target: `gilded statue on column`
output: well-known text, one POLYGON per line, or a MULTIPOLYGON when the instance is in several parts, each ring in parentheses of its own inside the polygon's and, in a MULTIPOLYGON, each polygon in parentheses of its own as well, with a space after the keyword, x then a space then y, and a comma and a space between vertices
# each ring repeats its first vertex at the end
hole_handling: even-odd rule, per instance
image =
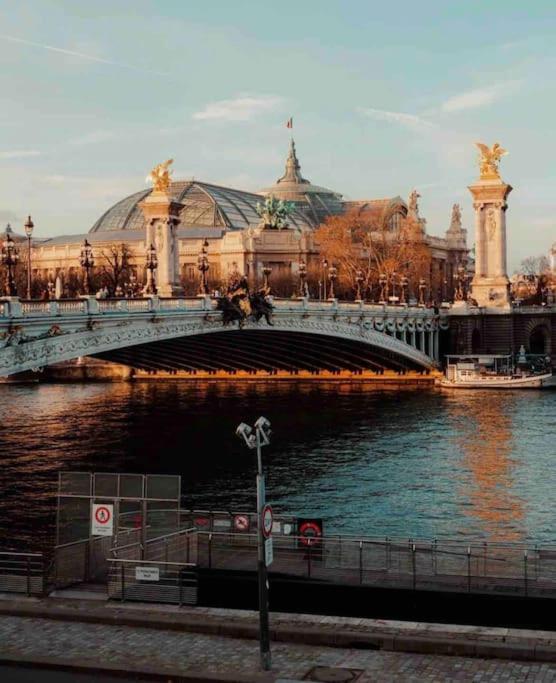
POLYGON ((507 154, 507 150, 503 149, 497 142, 490 148, 484 143, 477 142, 475 143, 478 148, 480 153, 479 157, 480 177, 481 180, 496 179, 500 179, 498 165, 501 157, 507 154))
POLYGON ((156 192, 167 192, 170 186, 172 170, 168 167, 173 163, 173 159, 169 159, 164 162, 157 165, 151 170, 149 177, 153 184, 153 190, 156 192))

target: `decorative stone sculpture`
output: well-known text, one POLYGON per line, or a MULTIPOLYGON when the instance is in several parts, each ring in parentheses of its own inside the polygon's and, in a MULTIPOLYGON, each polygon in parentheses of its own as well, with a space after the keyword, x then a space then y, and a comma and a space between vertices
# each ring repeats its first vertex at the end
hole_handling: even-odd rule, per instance
POLYGON ((475 142, 480 152, 479 160, 480 172, 480 179, 485 180, 500 179, 498 165, 501 157, 507 154, 507 150, 503 149, 497 142, 490 149, 485 143, 475 142))
POLYGON ((291 202, 276 199, 274 196, 270 195, 265 198, 264 203, 257 203, 256 210, 261 219, 264 228, 281 230, 288 227, 287 217, 293 212, 295 205, 291 202))
POLYGON ((170 185, 172 172, 169 168, 173 161, 173 159, 169 159, 164 162, 157 165, 151 170, 149 177, 153 184, 153 192, 167 192, 170 185))

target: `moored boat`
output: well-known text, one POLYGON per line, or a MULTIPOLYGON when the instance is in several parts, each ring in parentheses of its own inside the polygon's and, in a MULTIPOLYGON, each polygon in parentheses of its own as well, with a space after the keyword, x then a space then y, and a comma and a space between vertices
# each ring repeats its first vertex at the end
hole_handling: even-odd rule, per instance
POLYGON ((538 389, 556 387, 556 376, 552 371, 549 357, 526 355, 523 347, 516 359, 511 355, 476 354, 470 355, 447 355, 446 362, 445 376, 440 382, 440 386, 444 388, 462 389, 538 389))

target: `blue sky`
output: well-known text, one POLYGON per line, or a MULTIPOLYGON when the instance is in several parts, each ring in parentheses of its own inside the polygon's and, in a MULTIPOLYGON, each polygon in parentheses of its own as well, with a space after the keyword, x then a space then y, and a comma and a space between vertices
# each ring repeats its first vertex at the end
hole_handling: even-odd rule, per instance
POLYGON ((475 141, 499 142, 511 152, 502 161, 502 177, 514 187, 507 216, 511 270, 524 256, 546 252, 556 237, 555 105, 556 9, 553 2, 483 1, 376 2, 229 0, 194 2, 189 0, 127 1, 0 0, 0 222, 11 221, 16 230, 27 213, 32 213, 38 235, 85 232, 105 209, 127 194, 145 187, 145 177, 155 162, 175 157, 175 177, 191 177, 257 191, 281 175, 288 144, 287 117, 294 116, 294 134, 305 177, 354 199, 408 194, 417 187, 430 234, 442 234, 448 226, 452 202, 462 203, 465 226, 473 233, 472 206, 466 186, 477 177, 475 141))

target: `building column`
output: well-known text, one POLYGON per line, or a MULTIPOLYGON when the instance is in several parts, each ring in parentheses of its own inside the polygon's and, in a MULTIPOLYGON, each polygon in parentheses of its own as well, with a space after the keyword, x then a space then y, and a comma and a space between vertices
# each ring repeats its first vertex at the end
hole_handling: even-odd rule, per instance
POLYGON ((481 307, 509 308, 509 280, 507 275, 506 254, 506 199, 513 188, 495 175, 481 178, 478 182, 468 188, 474 198, 475 220, 476 267, 472 285, 472 296, 481 307))
POLYGON ((425 353, 425 331, 424 328, 421 332, 420 330, 420 340, 421 352, 425 353))
POLYGON ((413 348, 417 347, 416 346, 416 333, 414 328, 410 333, 410 343, 413 348))
POLYGON ((433 357, 435 360, 439 360, 439 334, 440 330, 436 329, 434 332, 434 352, 433 357))
POLYGON ((152 244, 156 248, 157 262, 156 275, 155 280, 159 296, 168 297, 180 295, 183 291, 180 280, 179 255, 179 243, 177 235, 177 229, 180 222, 179 214, 184 204, 173 201, 165 191, 154 191, 139 204, 144 216, 147 227, 146 232, 146 249, 152 244))

